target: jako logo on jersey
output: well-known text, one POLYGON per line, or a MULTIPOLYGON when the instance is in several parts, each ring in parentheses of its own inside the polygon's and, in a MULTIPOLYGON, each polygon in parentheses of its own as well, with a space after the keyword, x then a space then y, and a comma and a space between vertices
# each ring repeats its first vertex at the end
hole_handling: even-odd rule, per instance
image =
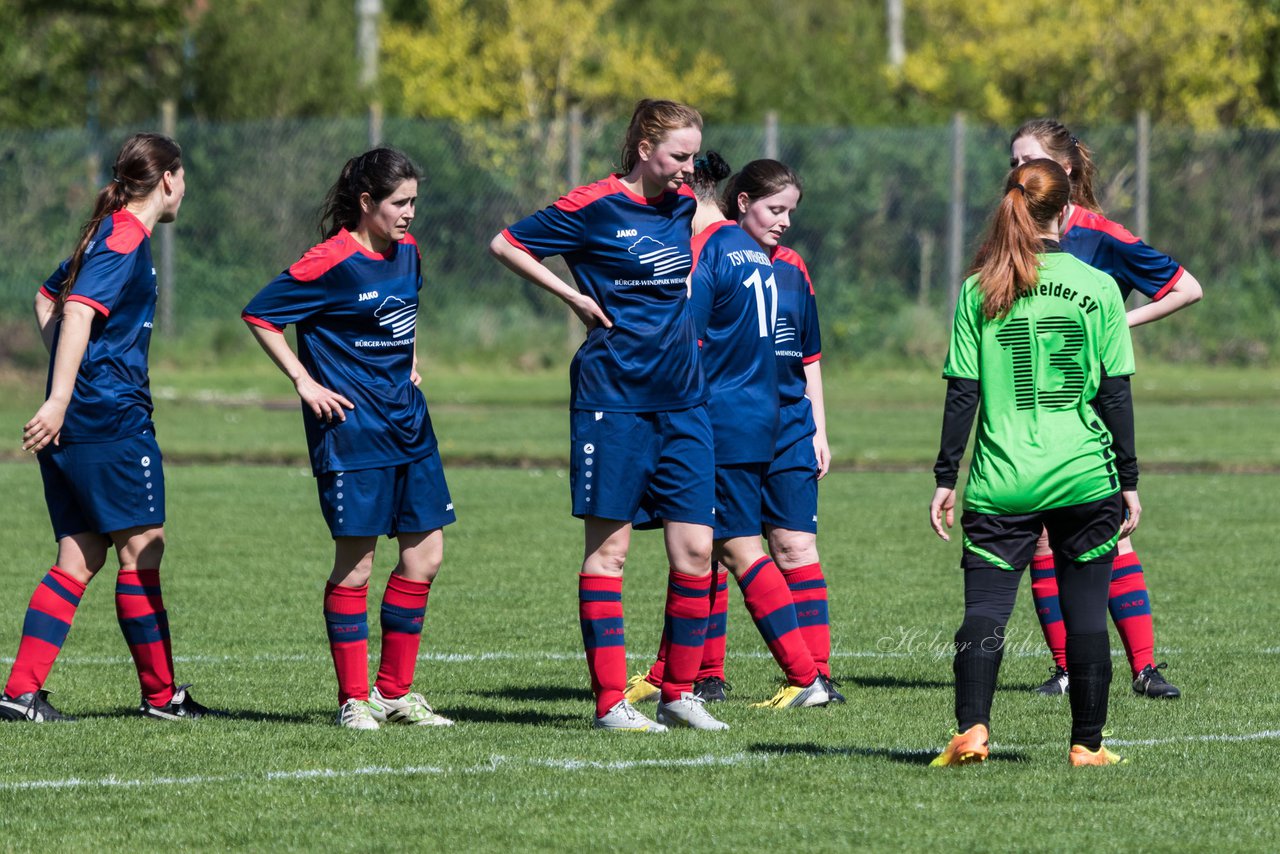
POLYGON ((629 253, 637 256, 640 262, 646 264, 654 264, 654 276, 661 276, 688 267, 691 261, 691 255, 682 254, 678 248, 670 247, 652 238, 645 236, 628 248, 629 253))
POLYGON ((379 324, 390 329, 394 338, 400 338, 413 332, 416 322, 416 304, 409 305, 397 297, 388 296, 374 313, 375 317, 379 319, 379 324))
POLYGON ((638 231, 635 229, 617 229, 616 238, 630 238, 638 236, 638 231))
POLYGON ((370 291, 368 292, 364 292, 359 295, 358 300, 362 302, 368 300, 377 298, 379 295, 379 291, 370 291))

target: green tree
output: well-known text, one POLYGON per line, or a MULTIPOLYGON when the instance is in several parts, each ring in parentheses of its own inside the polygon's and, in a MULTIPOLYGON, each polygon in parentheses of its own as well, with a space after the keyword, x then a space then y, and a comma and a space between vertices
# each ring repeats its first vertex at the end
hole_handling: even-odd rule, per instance
POLYGON ((1012 4, 999 0, 915 0, 908 4, 913 36, 901 78, 902 91, 934 105, 971 111, 982 120, 1007 125, 1033 115, 1056 114, 1082 124, 1128 117, 1147 109, 1157 121, 1204 129, 1237 124, 1276 125, 1277 110, 1262 94, 1275 80, 1266 81, 1268 48, 1274 51, 1277 11, 1255 0, 1220 0, 1214 4, 1191 0, 1136 0, 1119 4, 1106 0, 1080 0, 1069 4, 1040 0, 1012 4))

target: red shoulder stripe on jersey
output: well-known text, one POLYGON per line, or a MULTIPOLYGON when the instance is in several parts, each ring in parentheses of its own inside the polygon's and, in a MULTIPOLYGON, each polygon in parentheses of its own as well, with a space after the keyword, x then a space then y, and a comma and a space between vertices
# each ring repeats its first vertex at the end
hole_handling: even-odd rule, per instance
POLYGON ((516 248, 524 252, 537 261, 541 262, 542 258, 530 250, 510 233, 508 229, 504 229, 502 233, 503 237, 512 245, 516 248))
POLYGON ((344 228, 335 235, 310 249, 287 270, 295 280, 306 282, 317 280, 353 255, 359 253, 375 258, 382 258, 383 256, 367 252, 344 228))
POLYGON ((412 234, 408 232, 406 232, 405 236, 401 239, 400 243, 405 243, 416 246, 416 240, 412 234))
POLYGON ((802 360, 803 364, 810 364, 819 361, 821 358, 821 354, 820 352, 804 358, 802 360))
POLYGON ((242 320, 249 324, 253 325, 278 333, 283 333, 284 329, 260 318, 250 315, 246 313, 242 313, 242 320))
POLYGON ((1154 302, 1160 300, 1170 292, 1181 278, 1185 272, 1185 268, 1180 265, 1172 278, 1151 298, 1154 302))
POLYGON ((696 199, 697 197, 695 192, 686 184, 682 183, 678 189, 676 194, 697 200, 696 199))
POLYGON ((553 206, 560 210, 571 212, 580 210, 600 199, 626 189, 612 176, 609 178, 575 188, 556 201, 553 206))
POLYGON ((77 302, 86 304, 105 317, 110 317, 110 310, 99 302, 79 294, 73 293, 67 297, 67 302, 77 302))
POLYGON ((794 250, 788 247, 779 245, 775 247, 771 257, 771 261, 777 260, 791 265, 797 268, 801 271, 810 290, 811 294, 815 294, 809 272, 803 258, 794 250))
POLYGON ((729 220, 721 220, 708 226, 702 231, 691 239, 691 251, 693 263, 691 267, 696 268, 701 252, 710 237, 724 226, 734 224, 729 220))
POLYGON ((149 237, 150 233, 138 218, 126 209, 123 208, 112 214, 112 233, 107 237, 105 244, 108 249, 119 254, 127 254, 133 251, 139 246, 143 239, 149 237))
POLYGON ((38 291, 38 295, 42 296, 51 301, 56 301, 58 295, 48 290, 48 288, 42 284, 38 291))
POLYGON ((1135 236, 1122 225, 1093 212, 1078 206, 1069 219, 1064 233, 1068 232, 1073 227, 1079 227, 1095 231, 1100 231, 1123 243, 1130 244, 1139 242, 1139 238, 1135 236))

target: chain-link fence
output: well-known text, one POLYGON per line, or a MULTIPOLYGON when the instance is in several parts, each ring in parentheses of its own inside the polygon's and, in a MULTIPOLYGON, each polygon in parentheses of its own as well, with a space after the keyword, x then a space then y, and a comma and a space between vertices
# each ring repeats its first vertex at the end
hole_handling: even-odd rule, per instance
MULTIPOLYGON (((943 128, 856 128, 708 126, 703 147, 719 150, 734 166, 775 151, 805 179, 804 199, 787 242, 807 259, 819 293, 826 357, 937 361, 945 348, 951 297, 984 226, 1008 166, 1008 131, 957 123, 943 128)), ((616 166, 620 125, 587 121, 516 127, 389 119, 381 127, 381 139, 408 152, 425 171, 414 232, 424 253, 427 282, 420 321, 421 351, 438 362, 508 361, 528 367, 561 362, 577 333, 558 302, 489 259, 486 244, 504 225, 549 202, 569 186, 602 177, 616 166)), ((253 293, 318 239, 318 205, 346 158, 368 147, 369 127, 364 119, 268 121, 236 124, 178 123, 175 132, 184 149, 188 191, 178 223, 157 229, 162 285, 159 334, 222 352, 252 346, 238 321, 239 310, 253 293)), ((1280 133, 1256 131, 1201 133, 1156 127, 1149 134, 1149 232, 1142 237, 1182 261, 1205 284, 1205 303, 1140 333, 1139 346, 1150 357, 1259 364, 1274 361, 1280 326, 1280 133)), ((128 128, 97 139, 79 130, 0 134, 0 198, 9 221, 0 234, 0 353, 15 361, 43 361, 28 318, 35 289, 69 250, 128 128)), ((1112 218, 1135 227, 1140 156, 1137 127, 1083 128, 1100 167, 1100 199, 1112 218)))

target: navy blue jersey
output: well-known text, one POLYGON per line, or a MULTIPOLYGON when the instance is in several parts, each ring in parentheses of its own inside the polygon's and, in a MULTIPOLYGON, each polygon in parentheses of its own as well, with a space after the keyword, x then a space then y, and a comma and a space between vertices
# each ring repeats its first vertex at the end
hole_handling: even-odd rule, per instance
POLYGON ((1126 299, 1132 291, 1136 290, 1153 300, 1159 300, 1171 290, 1185 270, 1176 260, 1148 246, 1122 226, 1080 206, 1076 205, 1064 229, 1059 242, 1062 250, 1112 276, 1120 287, 1122 298, 1126 299))
POLYGON ((777 245, 771 255, 776 278, 778 297, 778 312, 774 338, 778 372, 779 395, 782 406, 788 406, 804 400, 807 383, 804 366, 821 359, 821 337, 815 296, 808 270, 801 256, 793 250, 777 245))
MULTIPOLYGON (((60 442, 103 442, 121 439, 151 428, 152 402, 149 390, 148 355, 157 297, 157 282, 150 249, 150 233, 133 214, 122 208, 104 220, 84 253, 81 268, 67 301, 84 303, 97 311, 60 436, 60 442)), ((42 286, 40 293, 50 300, 56 299, 71 261, 67 258, 42 286)), ((55 331, 46 396, 50 391, 61 329, 60 321, 55 331)))
POLYGON ((506 239, 538 260, 555 255, 563 256, 580 291, 595 300, 614 325, 590 330, 571 366, 571 409, 624 412, 655 412, 685 409, 705 402, 706 394, 688 296, 688 276, 692 263, 690 245, 692 217, 697 203, 686 188, 649 200, 628 190, 615 176, 574 190, 550 206, 510 226, 503 233, 506 239))
POLYGON ((773 460, 779 409, 777 360, 774 354, 774 328, 780 304, 773 266, 760 245, 736 224, 724 220, 707 228, 692 240, 695 261, 691 282, 691 302, 697 327, 701 334, 703 363, 710 395, 709 402, 717 466, 768 461, 773 460))
POLYGON ((419 291, 421 287, 420 254, 410 234, 380 255, 364 248, 345 230, 308 251, 302 258, 264 287, 246 306, 242 315, 247 322, 281 333, 289 323, 297 326, 297 356, 313 379, 350 400, 356 408, 345 411, 346 421, 321 421, 303 404, 305 430, 314 473, 383 468, 419 460, 434 451, 437 444, 423 395, 411 382, 419 291))

